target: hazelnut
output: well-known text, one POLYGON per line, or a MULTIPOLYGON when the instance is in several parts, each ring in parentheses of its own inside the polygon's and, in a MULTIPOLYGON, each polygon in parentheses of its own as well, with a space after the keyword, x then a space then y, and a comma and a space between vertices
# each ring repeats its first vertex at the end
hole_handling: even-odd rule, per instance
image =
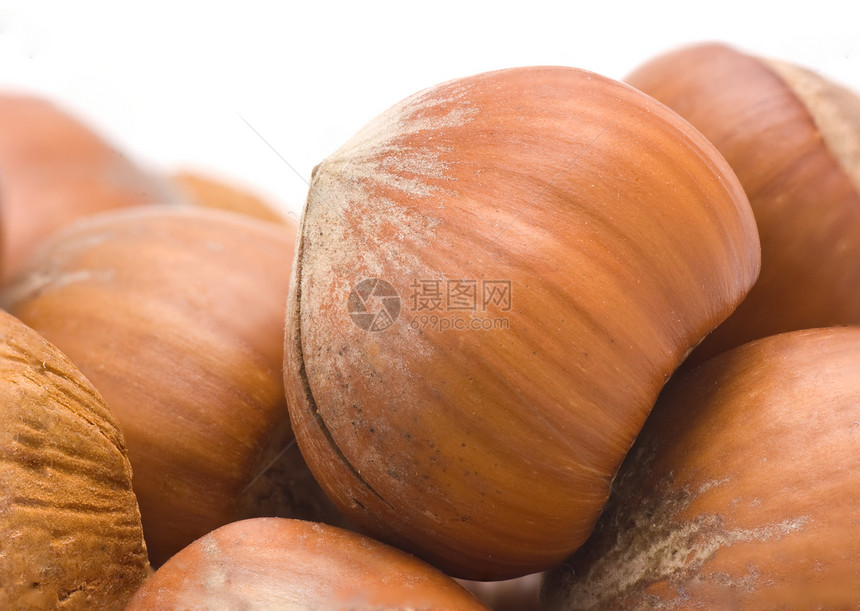
POLYGON ((751 340, 793 330, 860 323, 860 177, 860 96, 802 67, 753 56, 721 44, 703 44, 677 50, 646 62, 625 80, 671 107, 710 139, 732 167, 749 197, 761 238, 762 260, 760 277, 741 306, 691 354, 691 365, 718 353, 751 340))
POLYGON ((285 303, 294 249, 294 226, 289 229, 239 214, 194 207, 176 208, 153 206, 106 213, 78 222, 49 240, 2 296, 6 307, 67 353, 101 393, 123 427, 151 561, 157 566, 195 539, 228 522, 255 515, 259 498, 268 512, 293 517, 315 517, 329 505, 310 477, 294 476, 312 488, 279 495, 277 487, 304 466, 293 443, 282 383, 282 360, 285 303), (289 464, 289 471, 270 468, 289 464), (296 506, 277 507, 279 501, 296 506))
POLYGON ((860 499, 860 457, 857 436, 860 431, 860 327, 798 331, 761 339, 728 351, 670 380, 615 480, 612 497, 590 540, 548 578, 544 592, 548 610, 671 608, 703 609, 849 609, 860 600, 860 529, 857 522, 860 499))
POLYGON ((245 189, 218 178, 192 171, 181 171, 172 175, 171 179, 185 198, 193 204, 211 208, 242 213, 260 219, 284 225, 291 226, 296 223, 274 205, 266 201, 260 196, 245 189))
POLYGON ((502 579, 541 571, 561 561, 586 540, 608 496, 613 477, 669 375, 697 343, 738 305, 758 275, 759 243, 753 216, 740 183, 713 145, 677 114, 634 88, 576 68, 535 67, 504 70, 452 81, 420 92, 387 110, 315 169, 301 225, 287 319, 285 386, 294 429, 306 461, 329 497, 362 530, 430 561, 457 578, 502 579))
POLYGON ((107 210, 137 205, 175 201, 176 193, 166 181, 136 164, 123 152, 96 132, 89 126, 47 100, 37 97, 6 93, 0 95, 0 201, 2 205, 2 242, 0 278, 7 280, 14 276, 36 247, 50 235, 76 219, 107 210))
POLYGON ((256 518, 226 525, 194 542, 165 563, 137 593, 128 607, 128 611, 159 609, 269 608, 274 609, 341 609, 374 611, 414 609, 472 611, 488 610, 473 595, 436 569, 409 555, 359 534, 323 524, 276 518, 256 518))
POLYGON ((4 312, 0 312, 0 481, 0 606, 4 609, 121 609, 147 576, 148 562, 137 502, 132 487, 132 474, 123 437, 116 421, 97 391, 66 357, 34 331, 4 312))

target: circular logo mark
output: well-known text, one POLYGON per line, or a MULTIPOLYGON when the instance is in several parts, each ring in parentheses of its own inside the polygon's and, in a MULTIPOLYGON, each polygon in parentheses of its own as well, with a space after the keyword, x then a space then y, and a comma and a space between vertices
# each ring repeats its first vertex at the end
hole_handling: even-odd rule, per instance
POLYGON ((371 332, 383 331, 393 325, 399 315, 401 307, 399 295, 392 285, 382 279, 372 278, 363 280, 354 286, 349 295, 348 302, 348 311, 354 323, 363 330, 371 332))

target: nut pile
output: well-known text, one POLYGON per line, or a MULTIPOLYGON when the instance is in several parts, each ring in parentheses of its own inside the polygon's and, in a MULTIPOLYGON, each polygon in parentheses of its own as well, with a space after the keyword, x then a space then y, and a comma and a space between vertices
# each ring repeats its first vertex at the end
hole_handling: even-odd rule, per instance
POLYGON ((644 63, 624 83, 573 67, 531 67, 495 71, 432 86, 392 106, 316 167, 299 223, 267 201, 212 176, 142 167, 82 123, 43 99, 0 94, 0 347, 0 456, 0 607, 7 609, 512 609, 733 608, 852 608, 860 598, 860 97, 803 68, 711 43, 684 48, 644 63))

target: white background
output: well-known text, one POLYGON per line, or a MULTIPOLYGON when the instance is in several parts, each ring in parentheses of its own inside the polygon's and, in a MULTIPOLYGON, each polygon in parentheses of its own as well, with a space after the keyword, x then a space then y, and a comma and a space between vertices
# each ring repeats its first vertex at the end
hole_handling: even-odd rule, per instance
POLYGON ((160 170, 197 169, 251 189, 296 214, 303 206, 310 170, 371 118, 405 96, 435 83, 492 69, 541 64, 577 66, 619 79, 656 54, 688 43, 719 40, 749 52, 795 61, 860 91, 860 21, 852 1, 788 3, 718 2, 555 3, 534 1, 482 3, 440 1, 415 4, 388 2, 221 2, 136 2, 23 0, 11 3, 0 0, 0 88, 44 94, 78 115, 139 160, 160 170))

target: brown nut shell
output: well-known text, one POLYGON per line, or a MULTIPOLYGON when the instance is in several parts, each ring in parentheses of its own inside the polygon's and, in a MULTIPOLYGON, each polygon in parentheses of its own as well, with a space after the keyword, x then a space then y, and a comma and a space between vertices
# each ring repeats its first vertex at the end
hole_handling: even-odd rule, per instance
MULTIPOLYGON (((296 454, 285 403, 281 370, 285 304, 294 246, 294 230, 233 213, 197 208, 145 207, 108 213, 77 223, 49 242, 3 295, 8 308, 68 353, 99 390, 123 427, 134 472, 134 482, 153 565, 158 565, 193 540, 227 522, 255 515, 255 499, 242 498, 245 493, 264 495, 270 512, 274 481, 264 486, 263 470, 282 453, 296 454)), ((311 517, 293 509, 313 510, 314 498, 300 498, 301 508, 281 508, 288 516, 311 517)), ((275 500, 291 502, 296 496, 282 495, 275 500)), ((291 468, 302 468, 302 461, 293 461, 291 468)))
POLYGON ((759 340, 727 352, 670 381, 620 471, 610 501, 589 542, 549 578, 544 591, 550 610, 619 609, 850 609, 860 601, 860 451, 860 327, 793 332, 759 340))
POLYGON ((311 609, 369 611, 416 609, 427 610, 488 611, 486 607, 453 580, 418 559, 361 535, 323 524, 275 518, 259 518, 230 524, 220 528, 188 546, 164 564, 136 595, 127 611, 150 609, 311 609))
POLYGON ((754 339, 793 330, 860 323, 860 187, 860 96, 801 67, 754 57, 719 43, 688 47, 655 58, 632 73, 626 81, 663 102, 683 116, 713 142, 735 171, 749 198, 761 236, 762 260, 761 275, 745 301, 690 357, 696 362, 754 339))
POLYGON ((193 171, 182 171, 173 174, 170 178, 187 200, 194 204, 215 209, 226 210, 240 213, 264 220, 284 225, 291 226, 295 224, 286 214, 257 195, 220 179, 193 171))
POLYGON ((492 72, 439 85, 408 98, 377 118, 315 169, 304 214, 288 312, 285 378, 293 425, 306 460, 322 486, 344 513, 373 535, 415 553, 459 578, 502 579, 540 571, 564 559, 587 537, 609 493, 609 483, 668 377, 689 350, 738 305, 758 274, 758 237, 744 192, 724 160, 704 137, 669 109, 632 88, 592 73, 571 68, 537 67, 492 72))
POLYGON ((4 609, 121 609, 147 576, 148 564, 138 506, 131 485, 132 475, 122 435, 116 421, 97 392, 68 359, 34 331, 4 312, 0 312, 0 519, 0 606, 4 609))
POLYGON ((177 197, 168 182, 138 166, 122 152, 85 124, 47 100, 38 97, 0 93, 0 210, 2 214, 2 279, 7 280, 14 276, 34 249, 50 235, 76 219, 107 210, 131 206, 172 201, 177 197))

